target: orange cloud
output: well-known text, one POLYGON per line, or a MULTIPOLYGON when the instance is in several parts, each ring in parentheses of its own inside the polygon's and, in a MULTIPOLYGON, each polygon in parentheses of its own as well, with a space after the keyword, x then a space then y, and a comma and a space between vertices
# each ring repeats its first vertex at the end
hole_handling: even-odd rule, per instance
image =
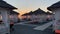
POLYGON ((20 10, 20 15, 30 12, 30 10, 20 10))

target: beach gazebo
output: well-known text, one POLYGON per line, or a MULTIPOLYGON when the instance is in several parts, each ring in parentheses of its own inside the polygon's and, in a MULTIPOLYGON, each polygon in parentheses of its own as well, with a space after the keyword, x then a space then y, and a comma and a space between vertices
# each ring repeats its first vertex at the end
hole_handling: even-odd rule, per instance
POLYGON ((47 16, 45 11, 41 10, 43 9, 38 8, 37 10, 33 11, 33 15, 31 12, 32 16, 31 14, 31 20, 33 20, 39 22, 45 22, 46 20, 46 16, 47 16))
POLYGON ((10 20, 9 20, 9 15, 11 10, 17 9, 17 8, 9 4, 6 2, 2 0, 0 0, 0 14, 2 18, 2 22, 4 24, 4 26, 0 24, 0 34, 1 34, 1 31, 2 33, 8 33, 9 30, 10 24, 9 24, 10 20), (4 28, 5 27, 5 28, 4 28), (7 31, 8 30, 8 31, 7 31), (6 31, 7 31, 7 32, 6 31))
POLYGON ((60 33, 60 1, 48 7, 47 9, 53 12, 54 14, 55 12, 54 18, 55 16, 55 22, 53 24, 53 28, 56 33, 60 33))
POLYGON ((10 21, 14 21, 12 22, 17 23, 18 21, 18 17, 19 13, 15 11, 10 11, 10 21))

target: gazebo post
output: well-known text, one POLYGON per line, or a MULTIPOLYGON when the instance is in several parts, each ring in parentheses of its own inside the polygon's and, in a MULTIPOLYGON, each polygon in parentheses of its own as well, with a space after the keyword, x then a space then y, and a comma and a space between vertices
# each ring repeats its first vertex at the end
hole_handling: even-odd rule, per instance
POLYGON ((10 26, 9 22, 9 18, 8 15, 9 15, 8 11, 1 11, 2 18, 3 22, 6 27, 8 31, 7 33, 9 33, 10 27, 8 26, 10 26))

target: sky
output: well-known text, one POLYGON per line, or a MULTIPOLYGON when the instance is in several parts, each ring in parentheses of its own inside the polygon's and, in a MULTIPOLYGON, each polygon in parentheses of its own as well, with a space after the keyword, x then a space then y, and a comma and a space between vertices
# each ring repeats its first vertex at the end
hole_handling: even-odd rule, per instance
POLYGON ((59 1, 60 0, 3 0, 10 4, 18 8, 17 12, 21 13, 19 14, 21 15, 25 13, 27 13, 31 11, 33 11, 39 8, 40 8, 45 11, 48 11, 47 8, 48 7, 53 4, 59 1))

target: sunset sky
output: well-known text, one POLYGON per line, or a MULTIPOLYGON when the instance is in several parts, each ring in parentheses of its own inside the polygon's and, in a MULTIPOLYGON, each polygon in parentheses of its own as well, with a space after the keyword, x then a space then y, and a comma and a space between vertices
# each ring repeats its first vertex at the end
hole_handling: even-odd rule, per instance
POLYGON ((30 11, 33 11, 39 8, 40 8, 45 11, 47 11, 47 9, 46 8, 54 3, 55 3, 60 0, 3 0, 10 4, 18 8, 17 13, 18 11, 21 15, 30 11))

